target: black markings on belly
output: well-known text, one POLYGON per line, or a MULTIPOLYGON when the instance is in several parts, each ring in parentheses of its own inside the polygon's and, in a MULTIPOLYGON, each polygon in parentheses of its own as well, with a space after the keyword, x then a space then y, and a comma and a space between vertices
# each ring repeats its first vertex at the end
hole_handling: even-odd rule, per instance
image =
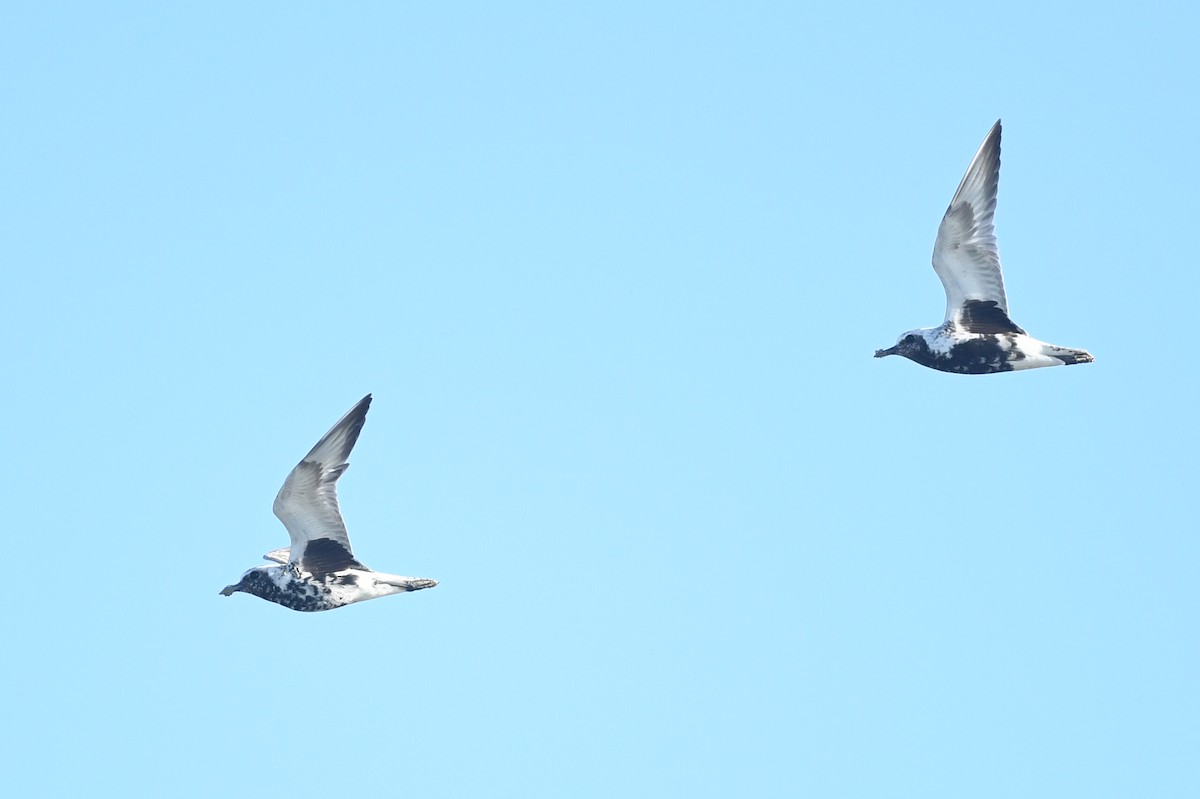
POLYGON ((258 570, 246 575, 241 584, 241 590, 293 610, 307 612, 328 610, 340 606, 327 599, 331 589, 289 576, 282 587, 264 570, 258 570))
POLYGON ((1012 361, 1024 359, 1025 355, 1014 348, 1005 349, 1001 344, 1001 336, 981 336, 956 343, 946 354, 931 351, 922 339, 901 349, 901 354, 917 363, 940 371, 963 374, 986 374, 1013 370, 1012 361))
POLYGON ((995 337, 986 336, 956 344, 951 351, 949 357, 943 360, 942 365, 934 366, 945 371, 966 374, 985 374, 1013 370, 1009 358, 1015 356, 1024 357, 1019 353, 1010 350, 1006 352, 995 337))

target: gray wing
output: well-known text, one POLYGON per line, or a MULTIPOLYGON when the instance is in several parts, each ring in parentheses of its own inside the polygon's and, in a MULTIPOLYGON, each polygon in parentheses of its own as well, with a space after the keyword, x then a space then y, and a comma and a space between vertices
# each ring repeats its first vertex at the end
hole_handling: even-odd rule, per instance
POLYGON ((997 200, 1000 159, 1001 121, 997 120, 974 157, 955 194, 940 225, 932 258, 934 268, 944 286, 947 298, 946 321, 957 320, 965 303, 972 300, 992 303, 1007 316, 1008 311, 994 225, 994 216, 997 200))
POLYGON ((290 549, 287 547, 274 550, 263 555, 263 559, 281 564, 288 564, 290 557, 290 549))
POLYGON ((287 477, 274 502, 273 511, 288 530, 290 537, 290 562, 297 563, 306 571, 319 575, 351 566, 362 567, 353 557, 347 531, 339 509, 336 492, 336 481, 348 467, 348 457, 361 432, 372 397, 367 395, 328 431, 287 477))

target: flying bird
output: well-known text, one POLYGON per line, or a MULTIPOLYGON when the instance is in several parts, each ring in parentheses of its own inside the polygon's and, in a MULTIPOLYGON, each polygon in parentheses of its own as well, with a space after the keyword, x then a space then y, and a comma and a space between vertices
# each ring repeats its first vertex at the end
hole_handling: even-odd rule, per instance
POLYGON ((1031 337, 1009 317, 994 225, 1000 163, 1001 121, 996 121, 970 164, 940 224, 931 261, 945 289, 947 300, 945 321, 940 327, 911 330, 900 336, 895 346, 875 351, 876 358, 897 354, 936 370, 967 374, 981 374, 1093 362, 1093 356, 1086 351, 1048 344, 1031 337))
POLYGON ((238 583, 226 587, 220 593, 228 597, 236 592, 245 592, 297 611, 323 611, 379 597, 435 587, 437 580, 398 576, 372 571, 355 558, 339 508, 336 493, 336 482, 349 466, 348 458, 361 432, 372 397, 367 395, 326 433, 286 478, 275 500, 273 511, 290 533, 290 546, 269 552, 263 557, 276 565, 254 567, 247 571, 238 583))

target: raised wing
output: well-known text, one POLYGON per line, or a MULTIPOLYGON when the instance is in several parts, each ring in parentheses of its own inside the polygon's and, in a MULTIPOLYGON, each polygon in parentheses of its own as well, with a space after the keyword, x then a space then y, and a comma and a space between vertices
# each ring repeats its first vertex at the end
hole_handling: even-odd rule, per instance
POLYGON ((974 157, 951 202, 940 225, 932 258, 934 268, 944 286, 947 298, 946 321, 958 321, 965 303, 975 301, 995 303, 994 307, 1007 317, 1008 311, 996 236, 994 230, 994 216, 997 200, 1000 159, 1001 121, 997 120, 974 157))
POLYGON ((288 530, 290 537, 290 562, 320 578, 329 572, 351 567, 364 568, 353 556, 347 532, 339 508, 336 493, 336 481, 348 467, 348 457, 361 432, 372 397, 367 395, 326 433, 287 477, 274 502, 274 512, 288 530))
POLYGON ((263 555, 264 560, 270 561, 282 564, 286 564, 289 562, 290 552, 289 548, 285 547, 285 548, 276 549, 263 555))

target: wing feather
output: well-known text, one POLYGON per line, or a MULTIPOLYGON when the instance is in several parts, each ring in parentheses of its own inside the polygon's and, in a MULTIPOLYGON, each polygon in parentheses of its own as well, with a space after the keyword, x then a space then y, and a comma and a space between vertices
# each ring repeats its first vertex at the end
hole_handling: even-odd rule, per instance
POLYGON ((273 511, 288 530, 290 537, 290 562, 304 566, 305 551, 311 541, 326 539, 335 543, 352 559, 351 548, 346 528, 339 509, 335 483, 348 467, 348 458, 361 432, 372 397, 367 395, 326 433, 287 477, 274 502, 273 511))
POLYGON ((289 561, 289 548, 285 547, 274 550, 263 555, 263 559, 269 561, 282 564, 287 564, 289 561))
POLYGON ((996 121, 971 162, 940 224, 932 259, 934 268, 944 286, 947 300, 946 321, 957 320, 967 301, 993 302, 1000 311, 1007 315, 1008 311, 994 223, 994 215, 997 202, 1000 161, 1001 121, 996 121))

